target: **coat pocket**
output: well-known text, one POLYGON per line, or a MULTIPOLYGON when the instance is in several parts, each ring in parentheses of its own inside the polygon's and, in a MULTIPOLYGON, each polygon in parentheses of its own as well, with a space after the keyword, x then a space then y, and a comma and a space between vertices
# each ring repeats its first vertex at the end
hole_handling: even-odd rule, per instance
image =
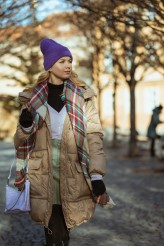
POLYGON ((39 158, 35 159, 29 159, 28 164, 28 169, 29 175, 33 173, 41 173, 41 169, 40 171, 41 167, 42 159, 41 158, 37 159, 39 158))
POLYGON ((88 185, 84 175, 83 172, 83 171, 79 162, 75 162, 76 175, 75 176, 75 185, 74 185, 76 188, 76 193, 75 193, 77 201, 78 200, 82 200, 91 195, 91 192, 88 185))
POLYGON ((30 183, 30 193, 31 197, 38 197, 42 196, 42 180, 41 167, 42 159, 29 159, 28 166, 28 175, 30 183))

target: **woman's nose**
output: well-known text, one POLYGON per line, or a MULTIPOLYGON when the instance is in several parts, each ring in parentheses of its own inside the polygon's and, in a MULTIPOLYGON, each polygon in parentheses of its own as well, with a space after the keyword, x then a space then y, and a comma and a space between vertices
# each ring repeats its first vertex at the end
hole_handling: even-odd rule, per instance
POLYGON ((72 63, 68 62, 66 63, 66 67, 71 68, 72 67, 72 63))

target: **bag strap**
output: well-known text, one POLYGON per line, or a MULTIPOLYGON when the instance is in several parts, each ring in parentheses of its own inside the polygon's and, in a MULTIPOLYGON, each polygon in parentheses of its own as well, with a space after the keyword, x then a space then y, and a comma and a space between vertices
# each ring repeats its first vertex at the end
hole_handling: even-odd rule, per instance
POLYGON ((16 161, 16 156, 15 156, 13 161, 10 167, 9 175, 7 181, 7 183, 8 185, 11 177, 11 173, 13 166, 16 161))
MULTIPOLYGON (((16 163, 16 156, 14 156, 14 159, 10 167, 8 179, 7 177, 7 185, 9 185, 10 177, 11 179, 11 174, 14 163, 16 163)), ((26 164, 26 176, 28 180, 28 167, 26 164)), ((29 155, 28 155, 26 159, 29 159, 29 155)))

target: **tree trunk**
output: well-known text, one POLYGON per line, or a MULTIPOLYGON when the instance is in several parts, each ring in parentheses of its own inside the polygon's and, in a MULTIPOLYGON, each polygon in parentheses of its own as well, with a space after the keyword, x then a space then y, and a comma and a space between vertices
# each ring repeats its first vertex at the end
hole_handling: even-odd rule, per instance
POLYGON ((101 124, 102 122, 102 109, 101 111, 102 96, 101 81, 100 77, 102 73, 104 66, 104 56, 103 51, 99 46, 95 46, 95 47, 92 59, 92 75, 93 81, 97 88, 97 101, 98 111, 100 119, 101 124))
POLYGON ((136 141, 136 132, 135 115, 135 83, 131 81, 130 86, 130 131, 129 148, 129 156, 136 156, 137 153, 136 144, 137 146, 136 141))
POLYGON ((102 102, 102 90, 101 90, 98 88, 97 102, 98 110, 98 112, 101 124, 102 124, 102 108, 101 110, 102 102))
POLYGON ((113 141, 112 141, 113 143, 112 144, 114 148, 116 146, 117 136, 117 131, 116 133, 117 128, 117 124, 116 121, 117 123, 116 114, 116 98, 117 94, 116 96, 117 90, 117 83, 115 80, 114 84, 113 99, 113 141))

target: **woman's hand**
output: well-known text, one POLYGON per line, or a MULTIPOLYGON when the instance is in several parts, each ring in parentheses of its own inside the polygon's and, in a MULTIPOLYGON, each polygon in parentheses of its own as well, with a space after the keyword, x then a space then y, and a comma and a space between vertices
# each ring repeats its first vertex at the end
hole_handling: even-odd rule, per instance
POLYGON ((101 180, 95 180, 91 181, 91 182, 93 190, 93 194, 97 197, 98 197, 105 193, 106 189, 104 182, 101 180))
POLYGON ((27 128, 31 126, 32 126, 33 122, 32 114, 29 112, 27 108, 23 109, 19 119, 19 122, 22 127, 27 128))
POLYGON ((15 184, 14 182, 15 187, 17 187, 19 191, 23 190, 24 188, 25 183, 26 179, 26 173, 25 169, 20 169, 22 170, 16 171, 15 184))

